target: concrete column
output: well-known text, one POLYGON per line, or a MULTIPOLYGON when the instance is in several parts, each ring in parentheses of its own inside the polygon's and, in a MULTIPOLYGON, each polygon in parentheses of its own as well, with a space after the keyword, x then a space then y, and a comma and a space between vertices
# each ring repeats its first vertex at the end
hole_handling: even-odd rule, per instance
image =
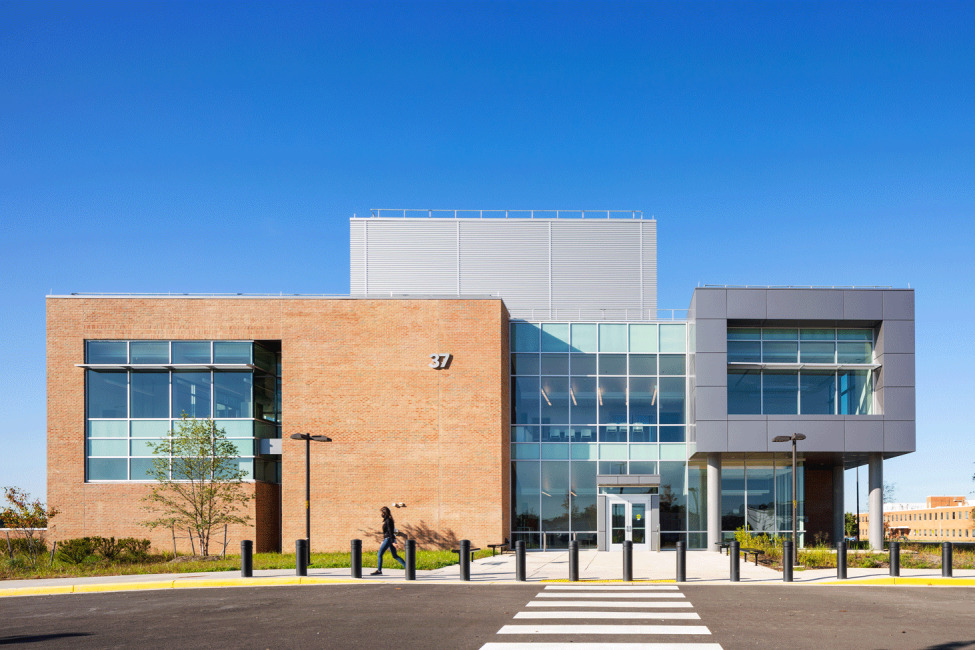
POLYGON ((845 500, 844 487, 845 472, 843 464, 837 464, 833 470, 833 527, 832 540, 834 544, 844 540, 845 536, 845 500))
POLYGON ((708 466, 707 471, 707 529, 708 551, 720 552, 716 544, 721 541, 721 453, 709 453, 707 459, 708 466))
POLYGON ((883 549, 883 458, 881 453, 875 452, 869 454, 868 461, 869 475, 868 482, 869 486, 868 507, 869 522, 868 537, 871 549, 883 549))

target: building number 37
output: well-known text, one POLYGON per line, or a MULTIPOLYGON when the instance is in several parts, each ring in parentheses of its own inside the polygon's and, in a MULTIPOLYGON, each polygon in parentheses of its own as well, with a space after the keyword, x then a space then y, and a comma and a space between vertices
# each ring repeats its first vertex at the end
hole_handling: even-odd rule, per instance
POLYGON ((430 368, 437 369, 443 369, 447 367, 452 356, 451 354, 431 354, 429 355, 432 360, 428 365, 430 368))

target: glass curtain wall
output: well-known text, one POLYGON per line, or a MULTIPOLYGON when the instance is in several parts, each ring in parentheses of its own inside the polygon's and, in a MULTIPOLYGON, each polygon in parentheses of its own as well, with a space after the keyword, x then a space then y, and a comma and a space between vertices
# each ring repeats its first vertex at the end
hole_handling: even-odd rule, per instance
MULTIPOLYGON (((752 533, 791 538, 792 526, 792 465, 790 457, 775 459, 770 458, 723 461, 721 470, 721 517, 722 537, 726 540, 733 539, 736 530, 744 527, 752 533)), ((804 486, 803 461, 799 460, 797 465, 798 503, 798 525, 801 543, 803 543, 804 519, 804 486)))
POLYGON ((252 341, 87 341, 85 362, 99 367, 86 370, 86 481, 148 481, 154 458, 151 446, 167 439, 183 414, 192 418, 212 418, 237 449, 239 466, 246 474, 245 478, 280 483, 280 457, 259 455, 259 438, 280 438, 280 354, 252 341))
POLYGON ((516 323, 511 324, 512 476, 513 540, 524 540, 528 548, 566 548, 573 534, 583 548, 596 546, 597 474, 661 474, 661 540, 671 547, 678 540, 690 541, 692 547, 704 547, 706 524, 703 466, 687 467, 687 336, 685 323, 516 323))

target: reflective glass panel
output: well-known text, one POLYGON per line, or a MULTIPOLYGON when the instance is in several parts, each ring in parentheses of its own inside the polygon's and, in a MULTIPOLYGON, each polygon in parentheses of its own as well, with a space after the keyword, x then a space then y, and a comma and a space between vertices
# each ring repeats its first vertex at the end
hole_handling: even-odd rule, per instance
POLYGON ((659 441, 662 443, 666 443, 685 442, 685 427, 681 426, 662 426, 658 428, 659 436, 659 441))
POLYGON ((658 445, 642 444, 632 444, 629 449, 630 458, 634 460, 657 460, 658 456, 658 445))
POLYGON ((569 327, 567 323, 544 323, 541 327, 541 351, 546 352, 569 352, 569 327))
POLYGON ((765 370, 763 378, 763 408, 765 414, 798 414, 798 371, 777 371, 765 370))
POLYGON ((130 349, 130 361, 134 364, 164 364, 169 362, 169 341, 133 341, 129 343, 130 349))
POLYGON ((685 355, 675 355, 661 354, 659 357, 659 375, 685 375, 685 355))
POLYGON ((539 442, 539 436, 538 427, 530 426, 512 426, 511 429, 512 442, 539 442))
POLYGON ((571 370, 571 375, 590 376, 596 375, 596 355, 592 354, 572 354, 570 358, 571 370))
POLYGON ((627 326, 624 324, 599 324, 599 352, 612 352, 623 353, 627 352, 627 326))
POLYGON ((174 372, 172 376, 172 403, 173 407, 172 412, 173 417, 181 417, 183 413, 192 418, 211 418, 211 374, 207 372, 174 372))
POLYGON ((631 354, 629 358, 630 375, 657 375, 657 359, 656 355, 648 354, 631 354))
POLYGON ((566 354, 541 354, 541 374, 546 375, 569 375, 569 356, 566 354))
POLYGON ((567 377, 541 377, 541 398, 540 408, 541 424, 568 424, 570 399, 569 388, 569 381, 567 377))
POLYGON ((539 531, 540 491, 539 474, 540 470, 539 463, 534 461, 517 461, 512 463, 512 498, 514 509, 514 522, 513 526, 515 531, 539 531))
POLYGON ((153 480, 154 458, 134 458, 129 461, 131 469, 131 480, 136 481, 140 481, 153 480))
POLYGON ((745 469, 741 462, 736 466, 726 461, 722 463, 721 474, 721 530, 726 531, 734 531, 745 525, 745 469))
POLYGON ((134 421, 131 422, 131 434, 133 438, 163 438, 168 436, 171 429, 169 420, 134 421))
POLYGON ((627 442, 627 427, 624 425, 609 425, 599 427, 599 442, 627 442))
POLYGON ((539 408, 540 394, 538 377, 520 377, 512 379, 512 416, 514 424, 540 424, 539 417, 539 408))
POLYGON ((763 340, 797 340, 798 329, 763 328, 762 331, 762 336, 763 340))
POLYGON ((170 409, 169 401, 170 393, 169 372, 132 372, 131 377, 131 418, 168 418, 170 409))
POLYGON ((761 336, 761 330, 758 328, 746 328, 728 327, 727 334, 728 341, 749 340, 760 340, 761 336))
POLYGON ((839 371, 838 376, 838 383, 840 414, 848 415, 868 415, 872 413, 872 373, 868 370, 854 370, 850 371, 839 371))
POLYGON ((802 342, 800 345, 800 361, 804 363, 827 363, 831 364, 835 362, 835 343, 831 342, 802 342))
POLYGON ((593 353, 597 352, 597 327, 595 324, 573 323, 571 326, 571 348, 573 352, 578 352, 593 353))
POLYGON ((611 543, 616 544, 622 544, 626 539, 626 503, 611 503, 611 543))
POLYGON ((88 480, 92 481, 105 480, 127 480, 128 461, 124 458, 90 458, 87 460, 88 480))
POLYGON ((214 362, 221 364, 250 364, 253 345, 249 342, 222 342, 218 341, 213 343, 214 362))
MULTIPOLYGON (((135 456, 143 456, 147 457, 155 455, 155 447, 163 444, 163 441, 159 439, 133 439, 129 441, 130 447, 130 455, 135 456)), ((167 441, 164 448, 166 456, 168 455, 170 446, 167 441)))
POLYGON ((683 424, 685 420, 685 380, 681 378, 662 377, 659 381, 659 424, 683 424))
POLYGON ((837 344, 837 363, 872 363, 872 343, 868 342, 853 343, 841 342, 837 344))
POLYGON ((659 327, 659 334, 660 340, 659 351, 662 353, 686 353, 685 324, 661 324, 659 327))
MULTIPOLYGON (((685 460, 687 456, 687 448, 685 444, 660 444, 660 460, 685 460)), ((665 428, 663 426, 660 431, 663 432, 665 428)))
POLYGON ((226 418, 253 418, 253 375, 249 372, 215 372, 213 375, 215 402, 216 400, 215 417, 226 418))
MULTIPOLYGON (((701 530, 707 528, 707 490, 706 461, 689 461, 688 466, 688 483, 687 494, 688 526, 690 530, 701 530)), ((703 548, 705 542, 699 547, 703 548)))
POLYGON ((659 462, 659 471, 661 478, 659 490, 660 524, 660 529, 668 531, 686 531, 685 462, 659 462))
POLYGON ((794 342, 765 342, 763 345, 763 361, 767 363, 796 363, 798 359, 798 344, 794 342))
POLYGON ((631 353, 653 353, 657 352, 657 326, 652 324, 631 324, 629 327, 629 349, 631 353))
POLYGON ((646 543, 646 504, 640 503, 633 503, 631 506, 631 528, 632 542, 635 544, 641 544, 646 543))
POLYGON ((647 474, 657 474, 657 463, 654 461, 630 461, 629 466, 629 474, 638 474, 642 475, 647 474))
POLYGON ((657 379, 653 377, 629 377, 630 423, 635 424, 648 425, 657 423, 657 400, 658 394, 657 379))
POLYGON ((512 323, 512 338, 511 347, 514 352, 538 352, 540 348, 539 338, 540 336, 540 330, 538 325, 530 323, 512 323))
POLYGON ((276 422, 279 421, 280 407, 280 392, 276 390, 277 378, 271 375, 255 372, 253 376, 254 388, 254 418, 276 422))
POLYGON ((873 331, 870 329, 837 329, 837 339, 845 341, 864 341, 873 342, 873 331))
POLYGON ((573 530, 597 530, 597 483, 596 479, 597 467, 597 462, 572 462, 571 467, 572 491, 571 525, 573 530))
POLYGON ((802 370, 800 377, 800 414, 836 414, 836 375, 834 371, 802 370))
POLYGON ((600 424, 626 424, 627 420, 626 389, 626 377, 601 377, 598 382, 599 420, 600 424))
POLYGON ((173 363, 180 364, 207 364, 211 362, 211 344, 207 341, 195 341, 191 342, 183 341, 174 341, 172 345, 173 363))
POLYGON ((757 341, 729 341, 727 345, 728 363, 757 363, 761 361, 761 342, 757 341))
POLYGON ((776 527, 773 470, 771 466, 754 465, 752 461, 748 461, 746 469, 747 484, 746 509, 746 522, 754 531, 774 533, 776 527))
POLYGON ((87 370, 87 417, 92 418, 127 418, 128 389, 128 372, 99 372, 87 370))
POLYGON ((259 368, 271 374, 280 374, 279 360, 280 356, 262 346, 255 344, 253 349, 254 353, 254 364, 259 368))
POLYGON ((761 373, 757 370, 733 370, 729 369, 727 379, 728 384, 727 389, 728 395, 728 414, 761 414, 761 373))
POLYGON ((569 445, 564 443, 562 444, 553 444, 541 445, 540 453, 543 460, 569 460, 569 445))
POLYGON ((630 427, 629 438, 630 442, 657 442, 657 427, 651 425, 635 424, 630 427))
POLYGON ((598 426, 574 426, 570 429, 572 438, 571 438, 574 443, 590 443, 597 441, 598 426))
POLYGON ((595 424, 597 420, 597 381, 595 377, 572 377, 570 381, 570 415, 572 424, 595 424))
POLYGON ((109 420, 89 420, 87 429, 89 437, 128 437, 127 425, 127 421, 109 420))
POLYGON ((88 439, 88 454, 92 456, 128 456, 128 441, 125 439, 88 439))
POLYGON ((87 341, 87 363, 92 364, 123 364, 127 362, 127 343, 123 341, 87 341))
POLYGON ((604 475, 625 475, 628 473, 626 461, 599 461, 598 465, 599 467, 599 474, 604 475))
POLYGON ((571 458, 574 460, 597 460, 597 449, 598 445, 594 444, 575 443, 571 445, 571 458))
POLYGON ((627 370, 626 355, 610 354, 600 354, 598 361, 600 375, 627 375, 627 370))
POLYGON ((541 461, 541 506, 542 528, 547 531, 565 531, 569 529, 570 481, 569 462, 559 461, 541 461))
POLYGON ((805 341, 806 340, 833 341, 835 338, 835 329, 813 329, 805 328, 800 330, 800 339, 805 341))
POLYGON ((216 428, 223 431, 225 436, 229 438, 247 438, 254 437, 254 422, 247 420, 216 420, 215 423, 216 428))

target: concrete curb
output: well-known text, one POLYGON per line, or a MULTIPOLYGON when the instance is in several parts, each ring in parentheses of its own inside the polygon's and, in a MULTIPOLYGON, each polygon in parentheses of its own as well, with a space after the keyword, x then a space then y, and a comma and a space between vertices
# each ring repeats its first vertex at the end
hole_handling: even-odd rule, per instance
POLYGON ((890 577, 888 578, 878 578, 810 583, 814 585, 835 586, 890 586, 894 585, 903 586, 939 586, 962 587, 975 587, 975 579, 965 578, 933 578, 911 577, 890 577))

